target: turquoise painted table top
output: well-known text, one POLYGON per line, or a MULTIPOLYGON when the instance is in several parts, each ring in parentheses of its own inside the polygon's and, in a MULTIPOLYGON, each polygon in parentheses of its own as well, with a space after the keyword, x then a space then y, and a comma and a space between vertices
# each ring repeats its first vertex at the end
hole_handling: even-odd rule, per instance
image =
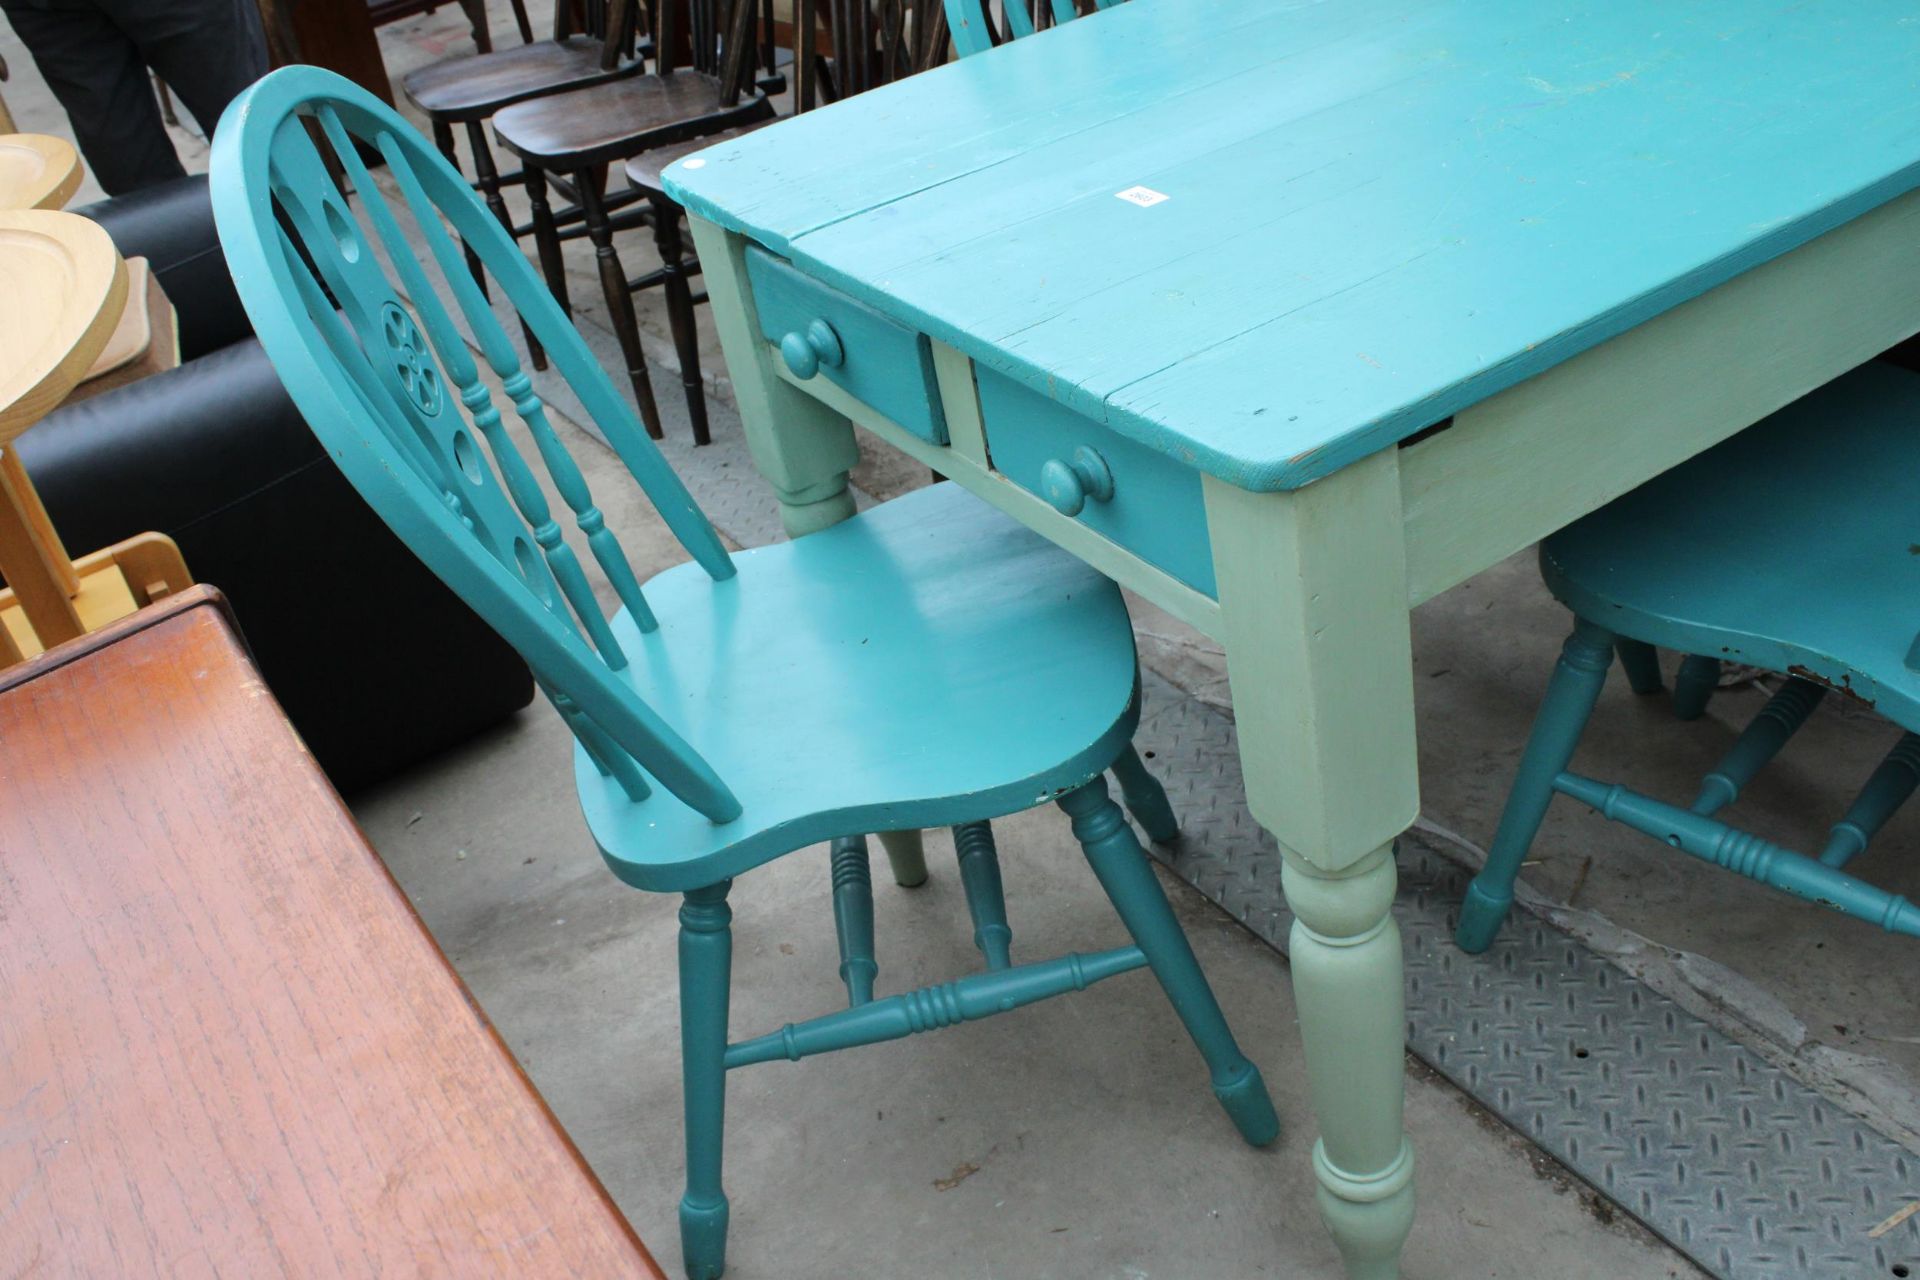
POLYGON ((1294 489, 1385 447, 1920 185, 1920 7, 1911 0, 1338 0, 1137 0, 715 147, 668 170, 668 188, 694 212, 789 256, 804 269, 1096 419, 1244 489, 1294 489))

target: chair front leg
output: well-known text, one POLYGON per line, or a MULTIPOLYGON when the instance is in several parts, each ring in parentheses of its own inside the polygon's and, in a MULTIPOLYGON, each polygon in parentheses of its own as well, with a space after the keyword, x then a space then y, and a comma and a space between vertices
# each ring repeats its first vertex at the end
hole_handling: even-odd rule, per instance
POLYGON ((1267 1145, 1279 1135, 1278 1117, 1259 1070, 1242 1053, 1143 850, 1118 805, 1109 798, 1104 777, 1098 777, 1059 799, 1098 881, 1141 950, 1207 1064, 1216 1097, 1245 1140, 1255 1146, 1267 1145))
POLYGON ((686 1187, 679 1211, 684 1266, 690 1280, 717 1280, 724 1270, 729 1208, 721 1180, 731 957, 730 908, 726 902, 730 881, 685 893, 680 913, 679 962, 686 1154, 686 1187))
POLYGON ((1179 824, 1162 784, 1149 772, 1135 747, 1130 742, 1112 764, 1111 769, 1119 783, 1126 809, 1141 826, 1151 841, 1161 844, 1171 843, 1180 836, 1179 824))
POLYGON ((1584 619, 1577 619, 1575 629, 1564 645, 1533 728, 1485 865, 1469 886, 1462 904, 1455 936, 1456 944, 1469 953, 1482 952, 1491 944, 1511 906, 1518 869, 1539 828, 1554 793, 1553 781, 1568 765, 1600 693, 1613 657, 1615 636, 1584 619))

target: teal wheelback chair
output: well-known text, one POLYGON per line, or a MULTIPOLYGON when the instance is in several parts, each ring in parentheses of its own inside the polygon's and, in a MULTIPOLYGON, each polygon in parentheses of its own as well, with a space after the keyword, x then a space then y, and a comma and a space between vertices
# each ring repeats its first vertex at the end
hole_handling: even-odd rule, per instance
POLYGON ((509 236, 445 159, 390 108, 342 78, 307 66, 270 74, 232 103, 214 139, 213 184, 217 224, 243 303, 290 394, 351 483, 412 550, 519 650, 576 739, 573 776, 590 831, 614 875, 637 888, 681 894, 679 956, 687 1166, 679 1212, 686 1271, 698 1280, 722 1274, 729 1206, 720 1181, 725 1082, 729 1070, 884 1041, 987 1016, 1150 967, 1200 1050, 1218 1100, 1248 1143, 1271 1143, 1279 1124, 1261 1075, 1240 1051, 1136 837, 1103 779, 1110 768, 1132 813, 1156 840, 1178 833, 1166 796, 1130 746, 1140 707, 1130 619, 1116 586, 953 485, 935 485, 794 542, 730 554, 509 236), (825 842, 848 1008, 730 1042, 730 883, 759 865, 825 842), (983 970, 934 987, 876 997, 871 883, 864 834, 952 825, 983 970), (1015 965, 989 820, 1056 799, 1132 940, 1112 950, 1015 965), (641 584, 557 432, 462 251, 469 245, 692 559, 641 584), (597 606, 582 560, 596 562, 622 607, 608 619, 597 606), (382 158, 398 197, 389 201, 363 165, 363 149, 382 158), (356 195, 350 204, 328 172, 331 161, 356 195))
POLYGON ((1470 953, 1489 947, 1511 905, 1516 874, 1555 793, 1566 795, 1677 850, 1897 934, 1920 937, 1920 908, 1843 870, 1920 783, 1920 617, 1910 603, 1920 599, 1920 375, 1878 361, 1862 367, 1546 539, 1539 553, 1545 582, 1577 619, 1552 676, 1487 860, 1463 901, 1455 941, 1470 953), (1636 693, 1659 692, 1661 679, 1653 645, 1687 653, 1675 682, 1675 709, 1685 719, 1701 714, 1724 660, 1781 673, 1786 682, 1742 732, 1683 808, 1568 769, 1616 652, 1636 693), (1717 819, 1831 691, 1866 702, 1906 730, 1838 821, 1817 856, 1788 849, 1717 819))

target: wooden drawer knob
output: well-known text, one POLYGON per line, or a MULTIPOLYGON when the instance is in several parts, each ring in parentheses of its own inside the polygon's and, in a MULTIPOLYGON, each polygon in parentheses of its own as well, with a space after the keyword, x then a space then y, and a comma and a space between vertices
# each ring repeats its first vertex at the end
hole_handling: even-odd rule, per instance
POLYGON ((1048 503, 1064 516, 1078 516, 1088 499, 1104 503, 1113 496, 1114 486, 1111 472, 1101 455, 1089 446, 1079 446, 1074 452, 1070 461, 1055 459, 1047 461, 1040 471, 1042 494, 1048 503))
POLYGON ((788 332, 780 341, 780 349, 784 362, 795 377, 804 380, 814 377, 821 366, 838 367, 843 363, 844 352, 837 334, 825 320, 815 318, 805 329, 788 332))

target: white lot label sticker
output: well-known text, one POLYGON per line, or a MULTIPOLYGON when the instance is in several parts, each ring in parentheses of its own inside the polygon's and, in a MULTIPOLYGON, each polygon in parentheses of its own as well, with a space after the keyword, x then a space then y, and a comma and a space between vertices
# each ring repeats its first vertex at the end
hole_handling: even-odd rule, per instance
POLYGON ((1164 193, 1142 186, 1135 186, 1116 193, 1116 197, 1142 207, 1149 207, 1168 200, 1170 197, 1164 193))

